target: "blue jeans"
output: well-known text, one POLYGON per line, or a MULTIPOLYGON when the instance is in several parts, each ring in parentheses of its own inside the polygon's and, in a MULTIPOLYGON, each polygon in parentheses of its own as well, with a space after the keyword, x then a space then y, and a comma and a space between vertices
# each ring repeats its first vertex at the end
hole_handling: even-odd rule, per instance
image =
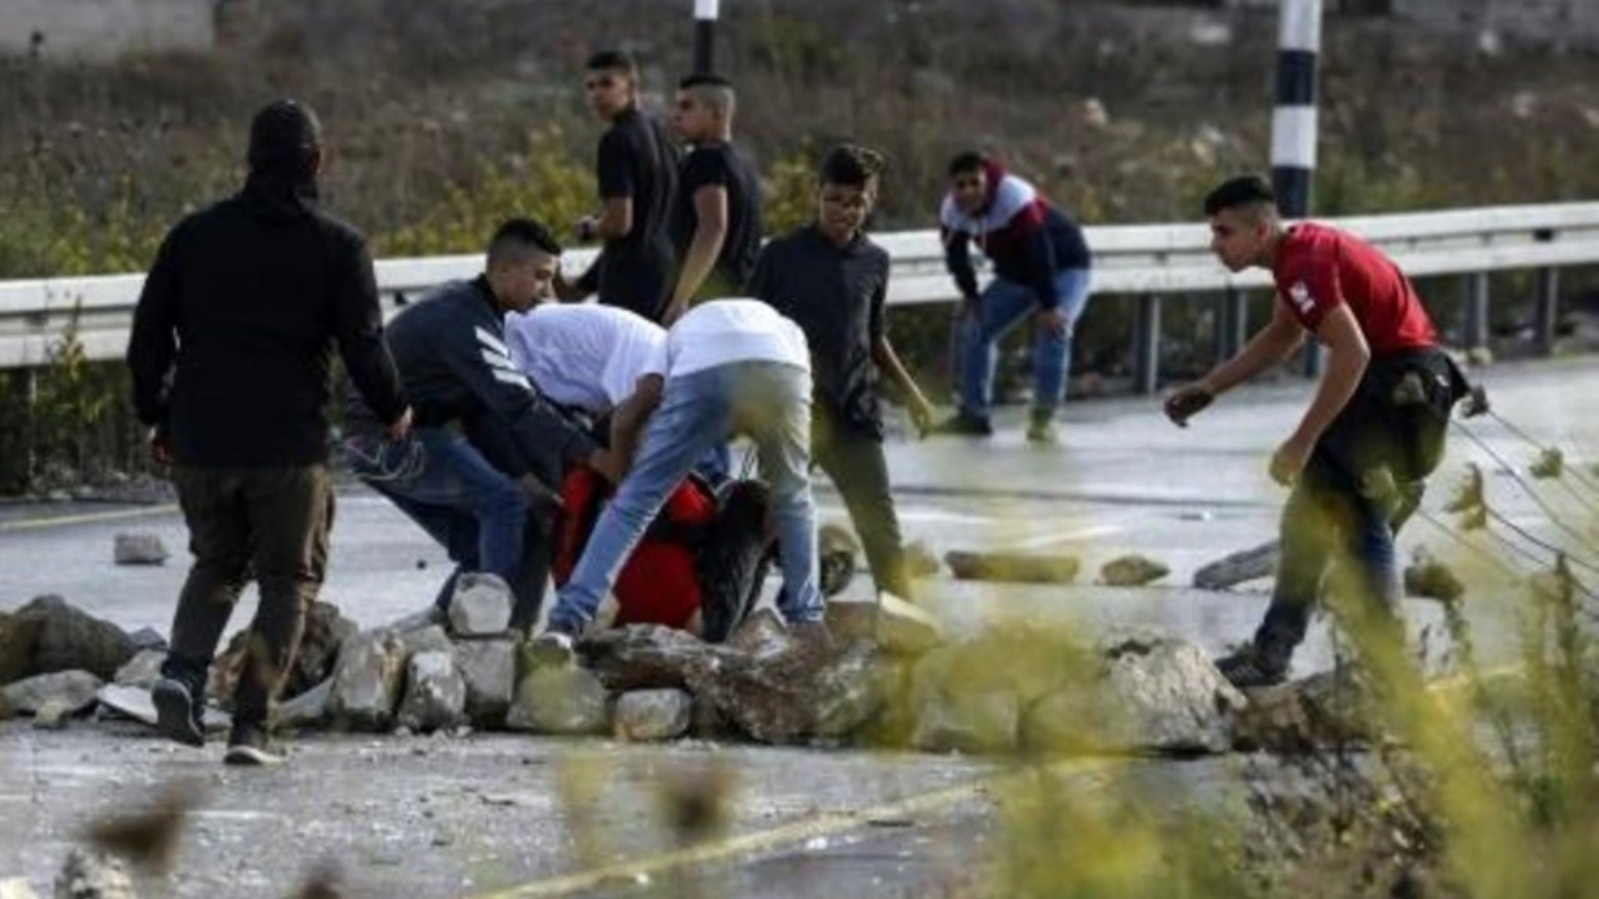
POLYGON ((725 443, 737 433, 749 434, 757 448, 761 476, 771 490, 770 510, 780 548, 785 593, 780 610, 790 624, 820 620, 824 610, 818 586, 817 537, 809 474, 811 379, 804 369, 775 362, 753 361, 726 364, 667 380, 661 405, 646 424, 635 464, 598 520, 570 580, 560 592, 549 619, 550 627, 578 633, 592 620, 624 564, 673 489, 714 444, 725 443))
MULTIPOLYGON (((1017 325, 1041 309, 1035 289, 1004 278, 995 278, 982 293, 975 316, 963 316, 956 322, 956 375, 960 388, 961 412, 973 418, 985 418, 990 414, 998 342, 1017 325)), ((1064 335, 1041 330, 1035 335, 1032 358, 1035 387, 1033 409, 1038 414, 1052 414, 1062 402, 1070 365, 1071 346, 1075 325, 1087 305, 1089 282, 1089 269, 1064 269, 1055 273, 1054 282, 1067 323, 1064 335)))
POLYGON ((448 608, 458 576, 463 572, 487 572, 503 578, 515 594, 512 624, 523 629, 533 624, 545 589, 552 546, 547 529, 531 519, 528 497, 517 481, 491 465, 465 437, 450 429, 417 427, 409 440, 398 442, 350 437, 344 444, 345 455, 353 472, 417 523, 444 548, 457 567, 442 586, 434 604, 443 611, 448 608))

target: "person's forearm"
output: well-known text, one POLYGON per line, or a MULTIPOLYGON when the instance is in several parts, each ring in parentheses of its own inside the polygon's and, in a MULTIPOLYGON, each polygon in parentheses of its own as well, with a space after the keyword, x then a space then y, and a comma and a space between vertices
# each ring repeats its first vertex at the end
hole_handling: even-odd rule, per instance
POLYGON ((1295 433, 1295 437, 1307 444, 1314 444, 1344 409, 1359 386, 1369 361, 1369 354, 1347 350, 1329 352, 1326 370, 1318 385, 1316 392, 1295 433))
POLYGON ((694 296, 711 272, 724 240, 724 233, 699 229, 696 233, 687 253, 672 300, 674 306, 680 309, 694 296))
POLYGON ((878 342, 874 348, 874 360, 878 366, 900 389, 911 402, 928 405, 927 401, 917 384, 902 363, 890 342, 885 339, 878 342))
POLYGON ((1239 353, 1211 370, 1201 381, 1215 396, 1224 393, 1240 383, 1247 381, 1260 372, 1281 363, 1305 341, 1301 331, 1268 327, 1255 335, 1239 353))

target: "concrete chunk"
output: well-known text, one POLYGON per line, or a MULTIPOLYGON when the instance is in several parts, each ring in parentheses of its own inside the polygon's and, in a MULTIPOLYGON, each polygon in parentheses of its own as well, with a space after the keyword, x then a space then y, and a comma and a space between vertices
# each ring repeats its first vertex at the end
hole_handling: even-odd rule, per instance
POLYGON ((495 636, 504 634, 509 626, 513 602, 513 596, 510 587, 502 578, 490 573, 464 573, 458 580, 449 607, 450 629, 457 635, 465 637, 495 636))
POLYGON ((427 732, 458 727, 465 723, 466 684, 455 665, 453 652, 430 650, 412 655, 407 663, 407 686, 398 714, 399 723, 415 732, 427 732))
POLYGON ((169 554, 158 534, 146 532, 118 533, 114 539, 114 564, 119 565, 163 565, 169 554))
POLYGON ((879 596, 876 635, 877 642, 888 652, 903 656, 918 656, 938 646, 944 639, 944 630, 942 625, 924 610, 886 591, 879 596))
POLYGON ((399 636, 386 632, 367 632, 359 635, 346 642, 337 664, 329 707, 329 715, 342 726, 354 729, 387 730, 391 724, 394 710, 399 701, 404 671, 405 647, 399 636))
POLYGON ((160 676, 161 667, 167 656, 167 652, 147 649, 139 652, 134 658, 117 670, 112 682, 119 685, 149 689, 160 676))
POLYGON ((992 552, 950 551, 944 558, 957 579, 1029 583, 1070 583, 1077 577, 1081 563, 1077 557, 1065 555, 1045 555, 992 552))
POLYGON ((0 899, 37 899, 37 894, 26 879, 19 878, 11 878, 0 881, 0 899))
POLYGON ((483 728, 502 727, 514 696, 517 670, 517 645, 511 639, 487 639, 457 642, 454 647, 455 664, 465 683, 465 712, 474 725, 483 728))
POLYGON ((1278 542, 1274 540, 1250 549, 1232 554, 1202 567, 1194 575, 1193 586, 1203 589, 1220 590, 1249 581, 1272 576, 1275 571, 1279 553, 1278 542))
POLYGON ((1011 751, 1016 747, 1019 733, 1020 711, 1017 696, 1007 691, 959 692, 942 699, 931 699, 923 703, 919 710, 912 741, 915 748, 933 752, 994 753, 1011 751))
POLYGON ((692 696, 685 691, 673 689, 630 691, 618 698, 613 721, 613 733, 617 738, 632 741, 650 741, 674 739, 684 734, 692 722, 694 701, 692 696))
POLYGON ((69 671, 39 675, 12 683, 0 690, 7 705, 17 713, 36 714, 48 704, 59 704, 69 709, 68 714, 74 714, 93 704, 102 683, 98 677, 86 671, 69 671))
POLYGON ((1163 578, 1170 572, 1169 567, 1159 562, 1137 554, 1130 554, 1116 558, 1102 566, 1100 575, 1102 583, 1113 586, 1141 586, 1163 578))
POLYGON ((274 715, 274 723, 282 727, 295 728, 314 727, 322 725, 326 722, 328 705, 332 694, 333 678, 330 677, 311 689, 278 705, 274 715))
POLYGON ((609 719, 608 694, 598 678, 580 666, 537 668, 521 680, 506 721, 507 728, 543 734, 562 735, 586 735, 606 732, 609 719))
POLYGON ((75 847, 71 849, 55 882, 54 899, 136 899, 136 894, 124 863, 115 857, 75 847))

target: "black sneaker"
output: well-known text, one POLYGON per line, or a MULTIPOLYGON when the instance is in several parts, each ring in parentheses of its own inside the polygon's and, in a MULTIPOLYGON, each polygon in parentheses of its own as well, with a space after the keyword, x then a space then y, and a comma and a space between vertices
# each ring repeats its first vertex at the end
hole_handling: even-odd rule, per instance
POLYGON ((202 717, 203 711, 203 692, 194 685, 194 679, 173 673, 163 673, 151 689, 151 698, 157 714, 157 727, 164 736, 180 744, 193 747, 203 747, 205 743, 205 734, 202 717))
POLYGON ((236 721, 230 734, 228 747, 223 760, 226 765, 247 766, 270 766, 280 764, 286 760, 286 756, 279 750, 272 746, 268 731, 263 725, 236 721))
POLYGON ((1215 661, 1217 669, 1232 685, 1240 689, 1260 688, 1272 686, 1285 682, 1288 668, 1286 661, 1279 663, 1250 643, 1234 652, 1215 661))
POLYGON ((994 432, 990 419, 986 416, 977 416, 962 412, 930 427, 929 434, 935 434, 984 437, 992 436, 994 432))

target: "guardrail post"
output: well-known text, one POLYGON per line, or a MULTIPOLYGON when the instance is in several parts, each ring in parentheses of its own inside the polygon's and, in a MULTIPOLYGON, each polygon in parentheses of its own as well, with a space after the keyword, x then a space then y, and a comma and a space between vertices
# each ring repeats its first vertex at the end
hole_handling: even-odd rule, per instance
POLYGON ((1553 354, 1559 313, 1559 270, 1555 268, 1545 268, 1538 271, 1535 322, 1537 349, 1541 355, 1548 356, 1553 354))
POLYGON ((1468 350, 1487 346, 1489 326, 1489 281, 1487 272, 1478 272, 1465 275, 1463 284, 1464 326, 1463 336, 1465 345, 1468 350))
POLYGON ((1229 287, 1223 292, 1218 305, 1216 340, 1216 351, 1218 360, 1225 360, 1237 354, 1246 342, 1248 337, 1248 295, 1234 287, 1229 287))
POLYGON ((1154 393, 1157 388, 1159 372, 1160 319, 1160 296, 1153 294, 1141 294, 1138 298, 1135 338, 1135 391, 1142 394, 1154 393))

